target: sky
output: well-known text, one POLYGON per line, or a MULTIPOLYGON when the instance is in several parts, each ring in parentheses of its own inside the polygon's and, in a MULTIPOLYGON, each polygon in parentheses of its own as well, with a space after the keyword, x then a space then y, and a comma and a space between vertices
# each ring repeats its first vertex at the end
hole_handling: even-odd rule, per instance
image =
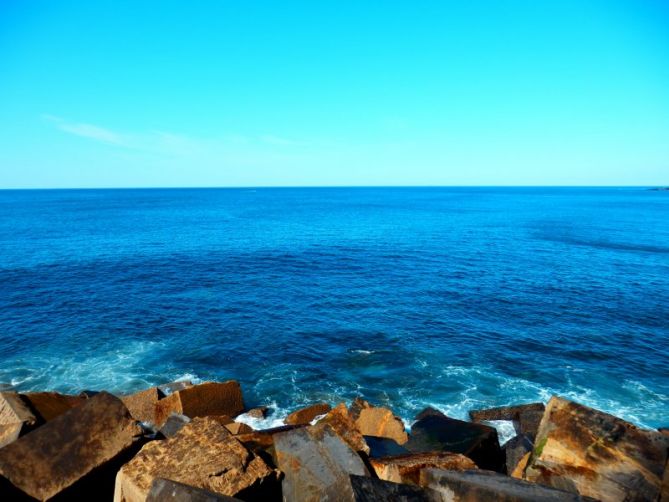
POLYGON ((40 1, 0 0, 0 188, 160 187, 199 186, 500 185, 669 185, 669 0, 452 1, 208 1, 40 1))

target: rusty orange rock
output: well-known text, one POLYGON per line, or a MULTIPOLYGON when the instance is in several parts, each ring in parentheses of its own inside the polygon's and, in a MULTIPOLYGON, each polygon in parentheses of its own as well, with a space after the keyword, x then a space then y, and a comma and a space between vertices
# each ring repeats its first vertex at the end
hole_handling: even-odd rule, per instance
POLYGON ((329 404, 325 403, 319 403, 297 410, 288 415, 284 421, 285 424, 290 425, 307 425, 317 417, 317 416, 325 414, 329 412, 331 408, 329 404))
POLYGON ((370 459, 370 463, 379 478, 383 480, 400 483, 419 484, 421 470, 428 468, 432 468, 462 471, 466 470, 477 469, 477 467, 473 461, 464 455, 444 452, 431 452, 429 453, 424 453, 401 455, 390 457, 370 459))

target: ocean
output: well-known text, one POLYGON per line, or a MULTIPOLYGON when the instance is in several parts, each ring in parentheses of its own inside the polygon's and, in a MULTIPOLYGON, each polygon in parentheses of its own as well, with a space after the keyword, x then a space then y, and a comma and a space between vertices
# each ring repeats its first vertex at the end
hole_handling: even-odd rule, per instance
POLYGON ((555 393, 647 426, 669 425, 669 192, 632 188, 269 188, 243 189, 0 190, 0 382, 19 390, 79 391, 84 389, 128 392, 176 379, 241 381, 247 405, 271 404, 275 423, 296 407, 316 401, 336 402, 361 396, 375 403, 390 406, 407 421, 428 404, 462 419, 470 409, 547 399, 555 393))

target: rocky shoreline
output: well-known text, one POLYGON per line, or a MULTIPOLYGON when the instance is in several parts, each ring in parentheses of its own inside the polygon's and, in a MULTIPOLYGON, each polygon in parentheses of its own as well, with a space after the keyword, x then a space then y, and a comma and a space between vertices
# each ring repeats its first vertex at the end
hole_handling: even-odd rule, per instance
POLYGON ((669 501, 669 430, 645 430, 618 418, 556 396, 548 402, 470 411, 470 422, 451 418, 430 407, 419 413, 412 424, 405 424, 388 408, 375 406, 359 398, 348 404, 317 403, 290 413, 281 427, 256 431, 242 420, 246 417, 265 418, 268 408, 245 409, 241 386, 235 381, 201 383, 175 382, 119 397, 106 392, 82 392, 79 396, 47 392, 0 392, 0 500, 113 500, 117 502, 164 501, 354 501, 399 500, 440 501, 669 501), (511 420, 517 435, 501 446, 496 430, 488 421, 511 420))

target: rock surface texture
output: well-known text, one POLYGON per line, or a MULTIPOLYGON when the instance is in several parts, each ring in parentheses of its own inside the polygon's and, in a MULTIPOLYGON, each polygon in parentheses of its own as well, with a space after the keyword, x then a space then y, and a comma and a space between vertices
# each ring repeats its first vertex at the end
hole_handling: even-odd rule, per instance
POLYGON ((370 463, 378 477, 383 480, 399 483, 419 484, 420 472, 424 469, 429 468, 433 468, 462 471, 467 470, 473 470, 477 468, 473 461, 464 455, 444 452, 431 452, 396 456, 377 459, 370 459, 370 463))
POLYGON ((365 476, 369 474, 360 456, 355 452, 329 427, 317 429, 305 427, 274 435, 274 444, 277 466, 285 474, 282 483, 283 497, 286 502, 299 501, 308 502, 326 500, 336 501, 353 499, 349 478, 350 474, 365 476))
POLYGON ((534 451, 525 470, 525 480, 579 493, 607 502, 620 501, 648 501, 657 500, 660 494, 669 448, 669 438, 655 431, 644 430, 611 415, 554 396, 549 402, 536 439, 534 451))
POLYGON ((318 403, 295 411, 288 415, 284 421, 285 424, 290 425, 307 425, 318 416, 323 415, 329 412, 331 408, 329 404, 325 403, 318 403))
POLYGON ((172 437, 168 439, 149 443, 129 462, 123 466, 117 474, 114 501, 137 502, 146 500, 154 480, 158 478, 164 478, 227 496, 236 496, 242 494, 270 497, 271 493, 278 488, 277 475, 263 460, 250 452, 221 424, 211 418, 196 418, 184 426, 172 437))
MULTIPOLYGON (((95 471, 98 476, 105 465, 132 448, 141 432, 122 402, 111 394, 101 393, 63 414, 0 450, 0 474, 20 490, 38 500, 47 500, 65 491, 95 471)), ((103 490, 102 485, 97 488, 103 490)))

